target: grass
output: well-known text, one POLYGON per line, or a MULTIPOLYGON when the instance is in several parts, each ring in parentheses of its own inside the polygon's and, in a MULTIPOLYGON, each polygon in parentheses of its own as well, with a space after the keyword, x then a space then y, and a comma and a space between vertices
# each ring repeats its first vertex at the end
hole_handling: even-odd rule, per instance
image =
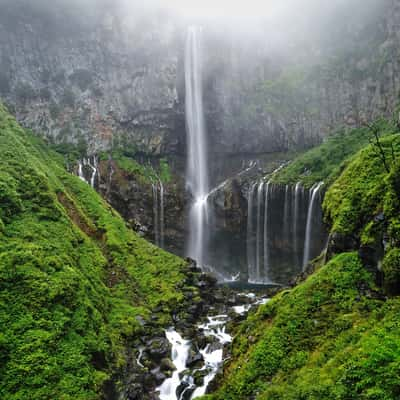
POLYGON ((248 318, 236 336, 232 346, 233 356, 225 371, 222 385, 216 393, 204 397, 209 400, 236 400, 253 398, 267 400, 330 399, 397 399, 400 394, 400 386, 397 379, 400 368, 400 335, 399 324, 400 300, 396 298, 385 302, 371 295, 376 288, 371 275, 364 269, 355 253, 340 254, 317 271, 304 282, 292 290, 282 292, 269 303, 248 318))
POLYGON ((387 123, 381 123, 381 143, 389 172, 385 167, 375 146, 368 144, 364 130, 353 131, 349 137, 335 136, 319 147, 304 154, 275 176, 276 180, 287 183, 302 181, 307 187, 322 179, 329 184, 324 203, 325 216, 333 232, 354 237, 361 244, 383 252, 382 242, 386 242, 382 263, 383 283, 377 288, 376 276, 364 267, 355 248, 350 252, 337 255, 292 290, 283 291, 249 317, 239 329, 232 344, 232 356, 225 369, 216 393, 203 397, 208 400, 239 400, 244 399, 271 400, 344 400, 355 399, 392 400, 400 398, 400 385, 398 379, 400 368, 400 224, 400 135, 391 133, 387 123))
POLYGON ((0 398, 9 400, 32 399, 88 400, 101 398, 103 387, 127 362, 126 347, 145 333, 137 318, 149 319, 155 307, 159 310, 155 315, 154 330, 171 323, 171 313, 184 307, 183 283, 185 278, 186 265, 184 261, 149 244, 127 228, 122 218, 87 185, 64 170, 62 156, 50 151, 36 138, 24 131, 7 112, 4 107, 0 106, 0 380, 0 398))
MULTIPOLYGON (((341 131, 331 136, 322 144, 298 156, 290 164, 274 175, 274 181, 278 183, 287 184, 295 184, 300 181, 305 187, 309 187, 318 182, 324 181, 329 187, 339 176, 351 159, 360 150, 367 145, 372 136, 368 128, 359 128, 348 131, 341 131)), ((387 121, 382 120, 377 122, 382 136, 389 134, 393 132, 392 124, 387 121)))

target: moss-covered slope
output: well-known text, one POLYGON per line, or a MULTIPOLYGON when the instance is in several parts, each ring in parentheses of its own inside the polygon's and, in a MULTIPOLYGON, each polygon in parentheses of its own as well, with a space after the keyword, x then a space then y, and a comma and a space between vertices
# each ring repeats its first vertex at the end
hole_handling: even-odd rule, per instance
POLYGON ((151 310, 157 308, 158 325, 166 324, 170 320, 171 310, 177 308, 184 298, 182 290, 186 266, 184 261, 154 247, 126 228, 125 223, 88 185, 66 172, 58 156, 48 151, 37 139, 25 132, 0 105, 0 399, 62 399, 87 400, 100 398, 103 386, 115 371, 126 363, 124 348, 143 332, 142 319, 149 319, 151 310))
MULTIPOLYGON (((322 144, 298 156, 289 164, 274 175, 273 180, 278 183, 289 184, 295 184, 301 181, 305 187, 309 187, 318 182, 324 181, 326 185, 332 184, 355 155, 363 148, 368 145, 369 141, 374 138, 368 126, 347 131, 342 130, 331 136, 322 144)), ((374 127, 378 128, 381 136, 386 136, 396 130, 391 121, 379 120, 374 123, 374 127)))
POLYGON ((305 160, 312 159, 312 165, 322 165, 321 175, 317 176, 317 169, 308 176, 319 180, 336 179, 328 189, 324 205, 326 216, 331 225, 332 233, 353 238, 353 246, 348 253, 331 254, 332 259, 292 290, 282 292, 269 303, 250 316, 237 333, 232 346, 232 357, 225 369, 219 390, 207 398, 215 400, 244 399, 282 400, 315 399, 370 399, 389 400, 400 399, 400 297, 400 231, 400 135, 384 135, 379 143, 380 149, 375 145, 368 145, 350 158, 338 169, 326 158, 327 143, 302 157, 282 172, 281 176, 296 176, 292 166, 305 165, 305 160), (383 288, 376 279, 376 271, 361 258, 363 245, 375 250, 381 248, 383 288))

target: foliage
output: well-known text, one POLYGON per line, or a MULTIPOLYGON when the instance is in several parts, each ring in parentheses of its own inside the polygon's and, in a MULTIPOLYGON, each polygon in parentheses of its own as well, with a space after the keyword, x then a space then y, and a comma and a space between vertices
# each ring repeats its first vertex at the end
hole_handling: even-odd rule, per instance
POLYGON ((400 295, 400 248, 393 248, 386 254, 383 263, 382 270, 384 274, 384 287, 386 292, 390 295, 400 295))
MULTIPOLYGON (((329 186, 341 173, 351 158, 361 149, 366 146, 371 138, 371 133, 367 127, 350 130, 349 132, 342 130, 331 136, 321 145, 302 154, 275 175, 274 181, 285 184, 295 184, 300 180, 306 187, 310 187, 315 183, 323 181, 329 186)), ((381 120, 377 122, 382 136, 392 133, 394 128, 391 123, 381 120)))
MULTIPOLYGON (((368 225, 384 208, 385 193, 390 194, 389 176, 379 154, 375 150, 371 144, 361 151, 349 164, 342 174, 331 187, 326 194, 324 204, 324 208, 327 219, 331 224, 333 231, 345 234, 352 234, 361 236, 364 243, 368 243, 371 239, 372 226, 368 225)), ((381 140, 382 149, 387 155, 387 159, 391 161, 392 151, 394 155, 400 155, 400 136, 396 134, 386 137, 381 140)), ((393 159, 389 167, 398 169, 396 161, 393 159)), ((398 218, 398 214, 393 216, 398 218)))
POLYGON ((362 266, 354 252, 337 256, 311 276, 306 281, 290 291, 284 291, 248 318, 233 341, 233 359, 226 369, 222 386, 215 394, 207 396, 208 400, 272 399, 283 400, 314 399, 380 399, 385 400, 398 398, 400 391, 398 376, 400 369, 400 334, 399 325, 400 299, 394 299, 386 302, 369 297, 368 292, 375 289, 370 275, 362 266))
POLYGON ((170 323, 172 310, 178 310, 184 298, 182 289, 186 263, 180 259, 154 247, 129 230, 122 219, 88 185, 66 172, 61 163, 62 157, 50 151, 36 138, 22 130, 0 105, 0 356, 0 398, 9 400, 26 399, 39 400, 46 399, 81 400, 100 399, 103 383, 127 363, 125 347, 143 334, 143 329, 159 329, 162 324, 170 323), (139 315, 148 320, 156 307, 159 311, 153 315, 153 328, 143 328, 136 319, 139 315))
POLYGON ((163 183, 167 183, 171 182, 172 178, 172 176, 170 168, 167 159, 164 158, 160 160, 160 169, 159 176, 161 180, 163 183))

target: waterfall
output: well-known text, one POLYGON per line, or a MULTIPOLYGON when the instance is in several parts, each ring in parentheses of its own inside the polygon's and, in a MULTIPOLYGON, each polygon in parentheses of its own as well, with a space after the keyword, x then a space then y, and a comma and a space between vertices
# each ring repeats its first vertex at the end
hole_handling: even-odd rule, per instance
POLYGON ((189 213, 189 239, 187 249, 187 255, 197 261, 200 265, 204 265, 204 251, 205 243, 207 239, 206 230, 208 219, 208 204, 207 200, 209 189, 207 165, 205 129, 203 105, 202 80, 201 37, 201 28, 191 26, 188 30, 185 53, 185 104, 186 124, 188 153, 187 158, 187 169, 186 180, 187 186, 192 195, 193 199, 189 213))
POLYGON ((295 187, 294 192, 295 192, 294 196, 293 225, 293 250, 295 266, 297 266, 299 262, 298 252, 299 248, 298 243, 298 223, 300 216, 299 212, 300 208, 300 199, 302 192, 302 186, 300 182, 298 182, 295 187))
POLYGON ((254 200, 253 199, 255 191, 257 184, 254 184, 250 186, 248 194, 248 205, 247 228, 247 255, 248 273, 248 277, 249 281, 255 281, 256 277, 255 270, 255 257, 254 253, 253 230, 253 204, 254 200))
POLYGON ((290 241, 289 232, 290 210, 291 206, 290 199, 289 185, 286 185, 285 188, 284 206, 283 221, 283 238, 285 242, 289 242, 290 241))
POLYGON ((307 215, 307 219, 305 239, 304 245, 303 262, 303 272, 307 266, 307 265, 310 260, 310 250, 312 231, 313 220, 314 212, 317 196, 319 194, 320 190, 324 183, 320 181, 320 183, 313 186, 310 191, 309 205, 307 215))
POLYGON ((90 159, 88 159, 88 164, 92 170, 92 174, 90 180, 90 184, 94 189, 95 184, 95 180, 97 173, 97 161, 96 156, 93 156, 93 164, 94 165, 90 164, 90 159))
POLYGON ((84 176, 83 171, 83 166, 81 161, 78 161, 78 177, 83 181, 87 183, 87 182, 84 176))
POLYGON ((264 268, 265 282, 269 282, 270 263, 269 246, 268 223, 269 225, 269 210, 270 188, 271 184, 269 180, 266 185, 265 194, 265 199, 264 222, 264 268))
POLYGON ((153 205, 153 213, 154 239, 156 246, 164 248, 164 188, 161 180, 159 180, 158 183, 152 183, 153 205))
POLYGON ((156 246, 159 246, 159 223, 158 202, 158 189, 157 184, 152 183, 153 203, 153 218, 154 224, 153 222, 154 229, 153 227, 154 233, 154 239, 156 246))
POLYGON ((160 247, 163 248, 164 248, 165 244, 164 243, 164 236, 165 238, 164 231, 165 224, 164 219, 164 188, 163 184, 161 180, 159 180, 160 188, 160 247))
MULTIPOLYGON (((258 185, 257 198, 257 217, 256 221, 257 225, 256 232, 256 281, 260 282, 261 276, 261 257, 262 257, 260 244, 262 237, 262 228, 261 230, 262 222, 262 215, 261 211, 263 196, 263 192, 264 182, 262 182, 258 185)), ((264 241, 265 243, 265 236, 264 241)))
POLYGON ((94 188, 96 175, 98 174, 98 165, 96 157, 94 155, 93 160, 93 166, 91 163, 90 158, 83 158, 83 160, 82 161, 78 161, 78 177, 83 181, 90 185, 90 186, 94 188), (88 181, 85 176, 85 172, 83 168, 85 165, 85 169, 86 171, 89 167, 91 171, 90 180, 88 181))
POLYGON ((190 341, 183 339, 178 332, 173 329, 169 329, 171 330, 166 331, 166 336, 172 347, 171 354, 173 363, 176 369, 173 373, 171 378, 166 379, 162 384, 157 390, 161 393, 159 396, 161 400, 177 400, 176 391, 181 382, 180 375, 186 368, 186 363, 189 355, 190 345, 190 341))

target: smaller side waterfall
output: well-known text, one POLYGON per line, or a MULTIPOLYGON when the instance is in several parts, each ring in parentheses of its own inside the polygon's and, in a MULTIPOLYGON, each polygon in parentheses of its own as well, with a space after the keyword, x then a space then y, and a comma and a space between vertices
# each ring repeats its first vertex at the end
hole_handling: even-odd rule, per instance
MULTIPOLYGON (((90 184, 93 189, 95 185, 95 181, 98 170, 98 168, 96 156, 93 156, 93 165, 89 162, 89 166, 92 170, 91 178, 90 179, 90 184)), ((89 160, 90 162, 90 159, 88 159, 89 160)))
POLYGON ((263 192, 264 182, 260 182, 258 186, 257 197, 257 213, 256 244, 256 281, 260 281, 261 277, 261 265, 262 251, 261 247, 262 233, 262 212, 263 196, 263 192))
POLYGON ((156 246, 164 248, 164 217, 165 213, 164 198, 164 187, 161 180, 158 180, 158 182, 152 184, 153 204, 153 213, 154 239, 156 246))
POLYGON ((263 242, 264 244, 264 267, 265 279, 268 284, 270 282, 269 278, 270 266, 269 243, 269 206, 270 190, 271 184, 269 180, 266 185, 265 193, 265 197, 264 220, 264 238, 263 242))
POLYGON ((324 183, 320 181, 320 183, 313 186, 310 192, 309 207, 308 206, 307 219, 306 230, 304 246, 303 261, 303 271, 307 266, 307 265, 310 260, 310 248, 312 233, 313 224, 314 212, 315 207, 317 198, 324 183))
POLYGON ((83 158, 83 160, 79 160, 78 163, 78 177, 83 181, 90 185, 90 186, 94 188, 95 186, 96 177, 98 176, 98 162, 96 156, 93 156, 93 164, 90 157, 86 158, 83 158))
POLYGON ((78 177, 83 181, 87 183, 88 183, 85 178, 83 172, 83 166, 81 161, 78 161, 78 177))
POLYGON ((163 248, 165 247, 164 239, 165 235, 164 233, 165 229, 164 216, 165 212, 164 199, 164 187, 162 182, 161 180, 159 181, 160 187, 160 247, 163 248))
POLYGON ((153 217, 154 225, 154 240, 156 245, 159 246, 159 214, 158 209, 159 211, 158 194, 158 185, 153 183, 152 185, 153 203, 153 217))
POLYGON ((316 185, 310 190, 305 190, 300 182, 293 186, 260 181, 250 186, 247 198, 248 202, 247 207, 247 254, 248 282, 252 284, 273 284, 273 282, 288 282, 301 271, 307 262, 321 252, 326 242, 326 234, 322 220, 321 200, 320 191, 323 183, 316 185))

